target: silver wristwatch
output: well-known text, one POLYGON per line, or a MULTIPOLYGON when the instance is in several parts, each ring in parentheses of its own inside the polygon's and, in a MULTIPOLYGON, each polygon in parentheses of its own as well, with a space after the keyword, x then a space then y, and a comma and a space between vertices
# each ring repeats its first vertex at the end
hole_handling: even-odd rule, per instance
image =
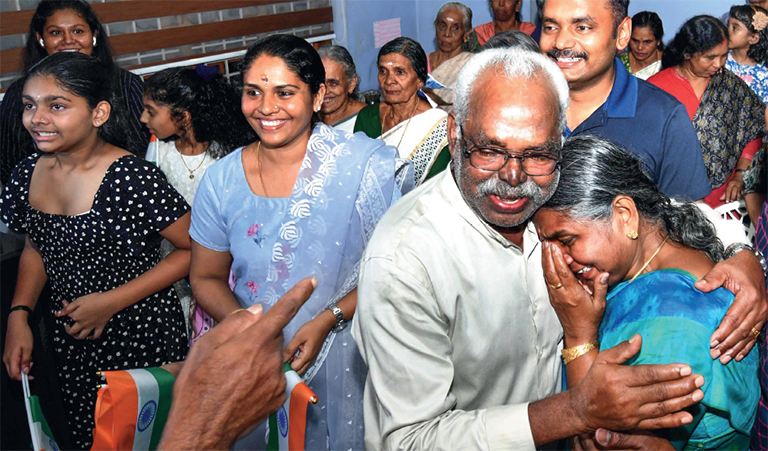
POLYGON ((729 245, 725 251, 725 259, 731 258, 737 253, 743 250, 748 250, 754 255, 755 255, 763 271, 764 278, 768 279, 768 263, 762 253, 757 249, 749 245, 741 243, 734 243, 729 245))
POLYGON ((337 333, 344 329, 347 324, 342 311, 335 303, 331 303, 327 308, 334 316, 336 320, 336 324, 331 331, 337 333))

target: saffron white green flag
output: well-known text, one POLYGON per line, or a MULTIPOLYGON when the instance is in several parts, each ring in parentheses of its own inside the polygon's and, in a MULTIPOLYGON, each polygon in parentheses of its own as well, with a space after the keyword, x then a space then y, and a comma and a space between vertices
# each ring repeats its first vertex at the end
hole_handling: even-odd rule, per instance
POLYGON ((157 449, 170 408, 173 386, 175 379, 172 374, 161 368, 145 368, 119 371, 105 371, 101 373, 108 383, 99 390, 95 410, 95 425, 92 450, 138 450, 145 451, 157 449))
POLYGON ((22 382, 27 415, 34 451, 46 450, 47 451, 59 451, 58 445, 54 439, 40 407, 39 401, 37 396, 32 396, 29 387, 28 376, 22 372, 22 382))
POLYGON ((316 404, 318 400, 316 395, 295 371, 291 368, 290 364, 285 363, 284 368, 286 379, 286 391, 287 399, 281 408, 269 417, 267 451, 304 450, 306 422, 306 412, 309 404, 316 404))

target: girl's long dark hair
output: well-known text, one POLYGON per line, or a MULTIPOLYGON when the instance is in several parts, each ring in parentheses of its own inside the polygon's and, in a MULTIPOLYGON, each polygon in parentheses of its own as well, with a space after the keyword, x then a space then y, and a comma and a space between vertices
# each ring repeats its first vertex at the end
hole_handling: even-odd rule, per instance
POLYGON ((760 64, 764 64, 768 63, 768 26, 759 31, 754 28, 753 23, 754 16, 758 11, 768 16, 768 11, 758 6, 742 5, 736 5, 731 7, 729 17, 737 20, 743 24, 747 29, 751 33, 759 35, 759 41, 755 44, 751 45, 747 52, 747 56, 760 64))
POLYGON ((215 159, 223 157, 234 149, 254 141, 257 137, 240 110, 240 96, 235 88, 229 85, 220 73, 210 73, 210 68, 198 67, 197 69, 187 68, 171 68, 160 71, 144 82, 144 94, 153 101, 166 106, 170 109, 172 119, 180 128, 184 127, 184 113, 188 112, 191 119, 190 124, 196 142, 210 142, 209 153, 215 159))
POLYGON ((30 23, 24 54, 24 72, 28 73, 35 64, 47 56, 47 51, 38 43, 37 34, 43 35, 43 30, 48 19, 57 11, 69 9, 78 14, 89 26, 96 39, 96 44, 93 48, 92 56, 101 61, 103 65, 108 66, 114 65, 107 35, 97 16, 89 4, 82 0, 44 0, 39 3, 30 23))
POLYGON ((89 107, 93 109, 103 100, 113 106, 109 119, 99 127, 98 136, 105 141, 123 149, 129 149, 128 137, 125 131, 129 126, 125 110, 113 107, 120 104, 116 96, 113 85, 114 78, 112 65, 106 66, 97 58, 79 53, 59 52, 44 58, 30 69, 27 82, 36 76, 46 76, 54 78, 59 85, 66 91, 85 99, 89 107))

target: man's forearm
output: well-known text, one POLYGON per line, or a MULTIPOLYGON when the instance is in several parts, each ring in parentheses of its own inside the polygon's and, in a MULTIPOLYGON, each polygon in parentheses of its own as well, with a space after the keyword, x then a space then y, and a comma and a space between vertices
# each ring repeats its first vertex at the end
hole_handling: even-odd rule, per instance
POLYGON ((574 411, 571 404, 571 391, 567 391, 529 404, 528 411, 530 425, 535 445, 538 448, 545 444, 587 432, 591 432, 574 411))
MULTIPOLYGON (((188 408, 178 405, 171 409, 158 449, 167 450, 215 449, 220 450, 229 449, 236 438, 227 436, 229 429, 223 424, 219 424, 217 420, 224 417, 216 412, 207 413, 195 408, 188 408)), ((174 399, 183 404, 183 396, 180 390, 174 390, 174 399)), ((201 392, 198 396, 206 396, 201 392)))

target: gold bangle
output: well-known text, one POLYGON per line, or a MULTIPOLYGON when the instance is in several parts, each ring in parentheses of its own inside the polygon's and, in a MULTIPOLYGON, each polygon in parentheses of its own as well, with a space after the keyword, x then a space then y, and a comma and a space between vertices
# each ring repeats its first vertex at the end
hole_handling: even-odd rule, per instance
POLYGON ((599 343, 597 340, 592 342, 573 347, 561 350, 563 356, 564 364, 568 364, 575 359, 587 353, 593 349, 599 349, 599 343))

